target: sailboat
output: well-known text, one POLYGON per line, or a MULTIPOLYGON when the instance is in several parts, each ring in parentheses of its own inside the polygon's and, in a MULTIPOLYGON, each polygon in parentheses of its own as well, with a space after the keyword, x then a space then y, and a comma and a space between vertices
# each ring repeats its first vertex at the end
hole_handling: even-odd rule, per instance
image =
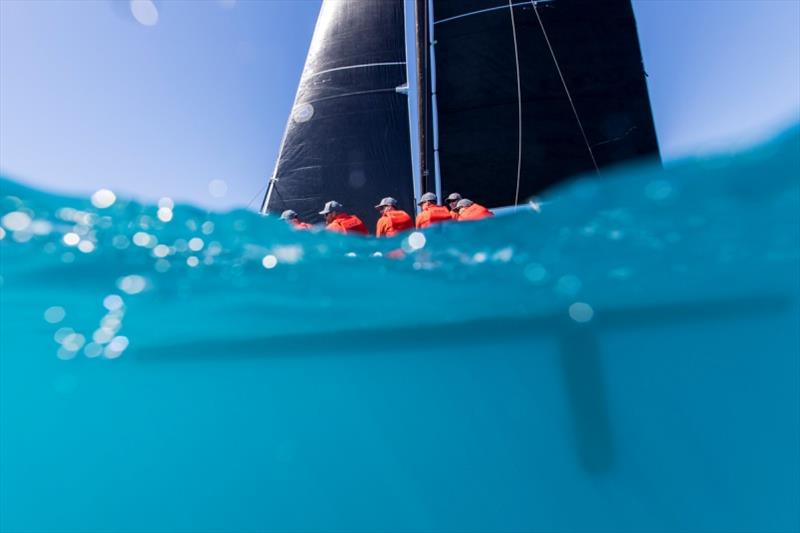
POLYGON ((262 214, 293 209, 305 220, 319 221, 318 211, 327 200, 335 199, 371 225, 378 216, 372 206, 385 195, 397 198, 400 208, 413 213, 418 195, 429 190, 440 198, 453 191, 489 207, 516 206, 550 186, 580 173, 602 173, 604 168, 637 158, 659 159, 659 152, 631 0, 526 0, 414 0, 414 35, 405 35, 406 0, 323 0, 297 93, 261 207, 262 214), (416 70, 411 74, 406 55, 406 38, 415 39, 416 70), (409 87, 416 87, 416 103, 409 96, 409 87), (417 120, 412 124, 412 108, 417 120))

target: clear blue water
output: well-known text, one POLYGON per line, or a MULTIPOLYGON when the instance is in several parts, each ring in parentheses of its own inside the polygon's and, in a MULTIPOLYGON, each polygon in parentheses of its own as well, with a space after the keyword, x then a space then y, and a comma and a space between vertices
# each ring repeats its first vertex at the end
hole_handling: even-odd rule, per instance
POLYGON ((0 528, 4 531, 792 531, 800 525, 800 128, 749 152, 683 163, 666 170, 636 166, 597 181, 580 180, 547 196, 539 214, 529 209, 481 223, 450 225, 390 241, 291 231, 279 221, 248 212, 210 213, 185 205, 163 210, 121 199, 102 209, 86 198, 66 198, 1 180, 0 451, 0 528), (391 259, 388 252, 405 247, 405 257, 391 259))

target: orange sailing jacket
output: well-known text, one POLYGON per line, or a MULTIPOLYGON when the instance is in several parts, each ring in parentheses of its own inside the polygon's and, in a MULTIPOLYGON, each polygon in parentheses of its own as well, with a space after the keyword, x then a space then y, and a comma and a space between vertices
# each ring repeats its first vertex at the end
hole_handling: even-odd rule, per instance
POLYGON ((480 220, 485 218, 494 216, 493 212, 481 205, 474 203, 473 204, 460 210, 458 217, 458 221, 471 221, 480 220))
POLYGON ((410 229, 414 228, 414 223, 410 216, 405 211, 394 209, 383 213, 377 223, 376 230, 376 237, 392 237, 401 232, 410 229))
POLYGON ((364 224, 357 216, 344 213, 339 213, 325 228, 330 231, 348 234, 353 233, 368 235, 369 232, 364 224))
POLYGON ((424 209, 416 218, 416 226, 421 229, 428 227, 434 224, 452 220, 450 212, 446 207, 440 206, 432 206, 424 209))
POLYGON ((291 219, 289 222, 293 228, 300 230, 307 230, 313 228, 310 224, 303 222, 297 219, 291 219))

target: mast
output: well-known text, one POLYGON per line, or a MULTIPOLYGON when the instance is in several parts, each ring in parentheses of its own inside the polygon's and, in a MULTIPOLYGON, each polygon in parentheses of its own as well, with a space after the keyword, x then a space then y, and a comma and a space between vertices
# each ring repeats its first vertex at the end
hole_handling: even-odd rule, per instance
POLYGON ((438 112, 437 89, 436 62, 435 47, 436 43, 434 31, 434 17, 433 0, 428 0, 428 15, 429 48, 430 66, 429 71, 431 103, 430 108, 431 115, 430 117, 432 128, 432 138, 435 178, 435 192, 439 201, 442 201, 442 189, 441 170, 439 156, 439 135, 438 112))
POLYGON ((416 51, 417 108, 420 181, 419 191, 428 191, 428 178, 430 174, 428 166, 428 133, 427 129, 428 123, 428 45, 427 22, 428 15, 427 0, 415 0, 415 29, 416 51))

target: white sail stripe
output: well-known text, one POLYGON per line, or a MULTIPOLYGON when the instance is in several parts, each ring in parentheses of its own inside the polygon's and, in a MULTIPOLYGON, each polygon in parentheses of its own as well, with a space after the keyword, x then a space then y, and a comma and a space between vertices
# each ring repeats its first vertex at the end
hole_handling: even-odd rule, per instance
POLYGON ((521 175, 522 151, 522 99, 520 73, 518 48, 514 15, 514 4, 510 0, 508 5, 511 21, 512 33, 514 44, 514 53, 516 68, 516 75, 518 99, 518 162, 516 182, 515 199, 514 206, 518 205, 521 175))
MULTIPOLYGON (((507 8, 509 6, 503 5, 495 7, 483 9, 457 15, 440 20, 433 23, 435 24, 440 24, 454 20, 475 15, 499 10, 507 8)), ((531 4, 530 0, 525 0, 527 1, 523 1, 511 4, 513 6, 519 6, 531 4)), ((552 1, 550 0, 539 0, 535 3, 539 3, 543 1, 552 1)))
POLYGON ((371 67, 382 66, 407 65, 405 61, 400 62, 383 62, 363 64, 340 67, 328 69, 313 73, 303 77, 308 78, 331 72, 337 71, 371 67))
POLYGON ((324 101, 340 98, 359 95, 382 93, 390 92, 395 93, 397 92, 397 87, 381 89, 372 90, 360 91, 330 96, 307 101, 302 103, 312 104, 324 101))

